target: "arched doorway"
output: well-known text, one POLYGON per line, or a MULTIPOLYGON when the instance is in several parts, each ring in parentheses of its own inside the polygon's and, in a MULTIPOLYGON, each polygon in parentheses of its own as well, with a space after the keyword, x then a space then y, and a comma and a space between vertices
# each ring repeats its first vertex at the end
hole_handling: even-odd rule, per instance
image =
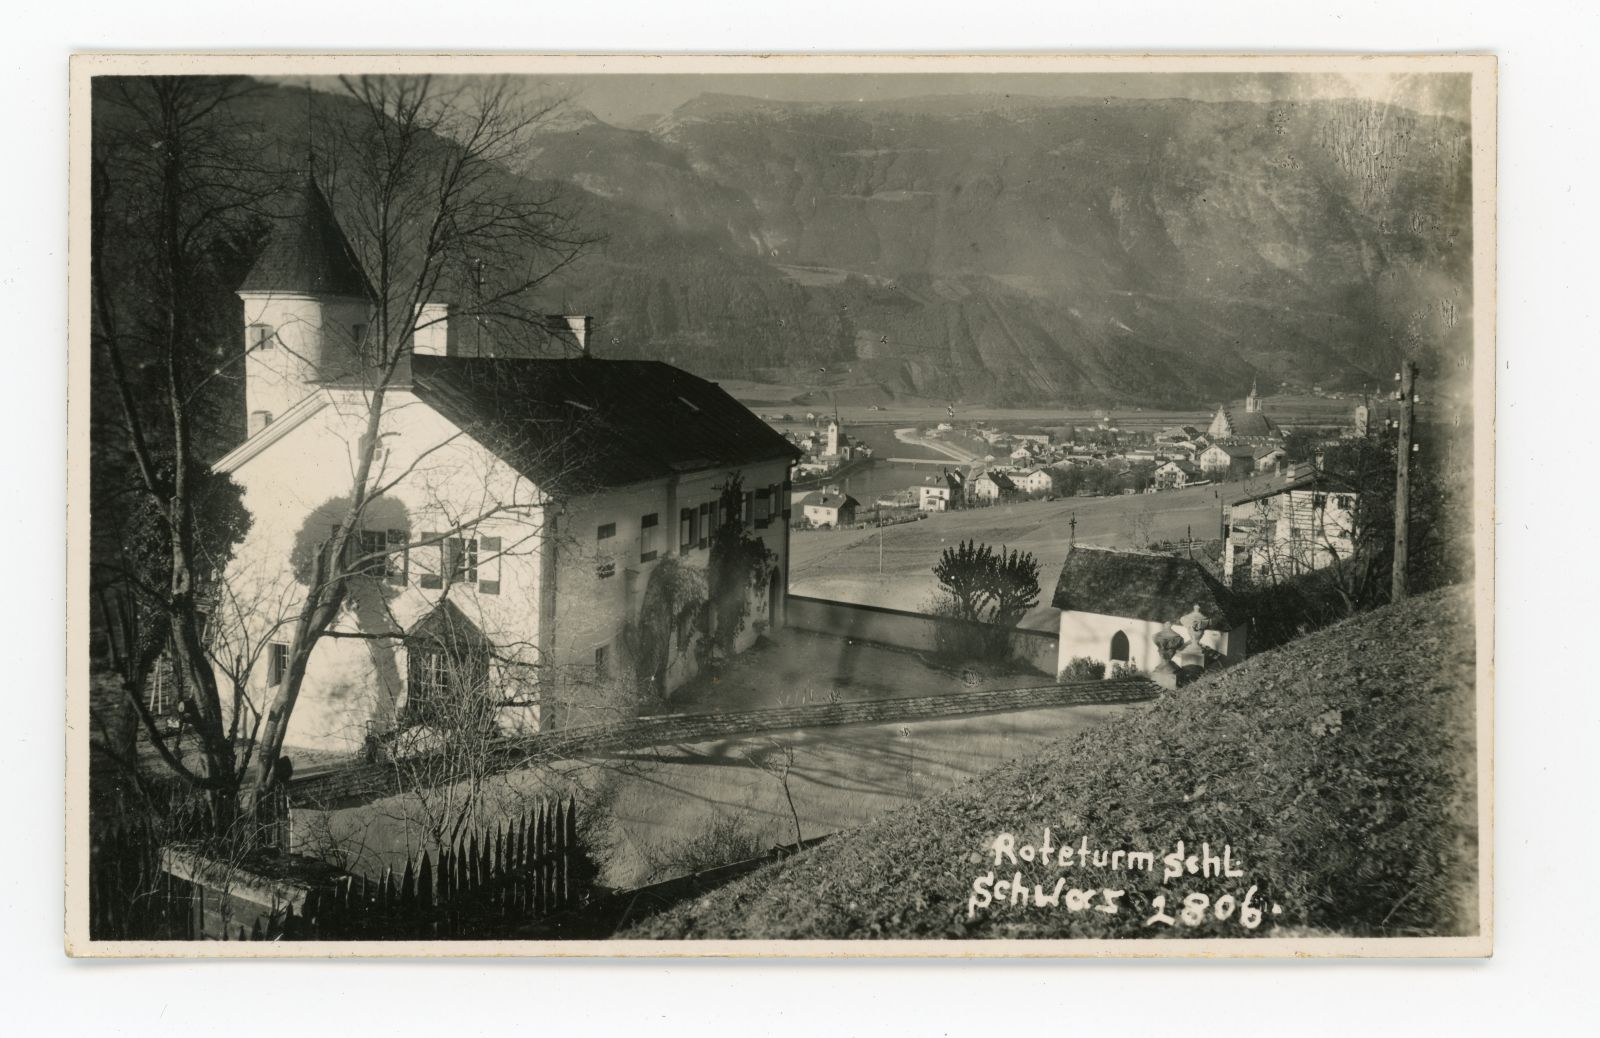
POLYGON ((1129 641, 1125 633, 1119 630, 1113 636, 1110 643, 1110 660, 1114 662, 1128 662, 1130 655, 1129 641))
POLYGON ((780 573, 775 568, 769 579, 767 595, 767 621, 769 630, 776 630, 779 624, 780 573))

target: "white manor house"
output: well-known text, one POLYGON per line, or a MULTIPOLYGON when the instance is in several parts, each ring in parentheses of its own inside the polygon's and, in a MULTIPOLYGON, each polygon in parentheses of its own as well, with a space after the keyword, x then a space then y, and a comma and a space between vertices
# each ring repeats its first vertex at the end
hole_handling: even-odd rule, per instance
MULTIPOLYGON (((388 391, 359 539, 360 556, 343 614, 311 655, 285 746, 342 752, 438 716, 457 696, 488 695, 494 722, 502 731, 525 731, 610 719, 638 685, 633 657, 642 605, 661 567, 676 586, 701 581, 729 480, 741 482, 738 521, 769 553, 733 648, 742 652, 762 630, 782 626, 787 579, 789 478, 798 450, 715 384, 661 362, 599 359, 587 353, 587 320, 571 319, 568 355, 555 357, 467 356, 438 304, 420 308, 412 353, 388 391)), ((258 710, 283 677, 292 620, 306 596, 305 571, 346 510, 373 389, 349 374, 372 315, 372 291, 325 198, 312 182, 300 214, 276 234, 238 291, 245 308, 248 438, 215 465, 240 484, 254 523, 228 569, 215 615, 236 647, 254 661, 246 683, 258 710)), ((695 674, 711 610, 673 616, 663 665, 652 671, 657 691, 667 695, 695 674)))

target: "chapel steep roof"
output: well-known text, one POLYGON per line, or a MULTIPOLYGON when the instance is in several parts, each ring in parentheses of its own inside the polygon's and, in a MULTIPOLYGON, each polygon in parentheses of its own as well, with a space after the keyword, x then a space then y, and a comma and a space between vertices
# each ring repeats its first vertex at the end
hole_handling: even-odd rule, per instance
POLYGON ((1174 622, 1196 607, 1222 630, 1243 620, 1231 592, 1196 561, 1174 555, 1076 545, 1070 549, 1059 575, 1051 605, 1057 609, 1156 622, 1174 622))

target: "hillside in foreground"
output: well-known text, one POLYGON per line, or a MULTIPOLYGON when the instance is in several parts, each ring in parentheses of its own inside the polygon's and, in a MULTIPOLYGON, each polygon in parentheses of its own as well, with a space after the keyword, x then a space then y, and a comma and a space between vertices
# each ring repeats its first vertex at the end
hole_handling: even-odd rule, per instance
POLYGON ((1476 933, 1477 834, 1472 603, 1468 590, 1454 587, 1356 618, 1161 697, 1150 705, 789 859, 645 922, 621 936, 633 938, 1224 937, 1289 935, 1430 936, 1476 933), (1206 875, 1205 851, 1222 859, 1237 875, 1206 875), (1009 832, 1016 859, 996 863, 996 838, 1009 832), (1127 852, 1153 851, 1150 871, 1127 852), (1046 865, 1039 851, 1048 826, 1052 850, 1046 865), (1009 890, 1019 873, 1023 897, 1009 890), (1167 880, 1168 861, 1182 873, 1167 880))

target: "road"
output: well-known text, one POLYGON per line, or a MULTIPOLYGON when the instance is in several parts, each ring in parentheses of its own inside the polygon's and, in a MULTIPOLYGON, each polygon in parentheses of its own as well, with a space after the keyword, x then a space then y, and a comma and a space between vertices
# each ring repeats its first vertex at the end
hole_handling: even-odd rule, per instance
MULTIPOLYGON (((763 849, 794 841, 794 823, 781 777, 751 762, 782 763, 785 747, 794 752, 787 783, 805 839, 851 828, 1083 730, 1140 707, 1113 705, 1047 708, 979 716, 793 731, 654 748, 531 768, 492 780, 484 796, 518 806, 546 793, 579 791, 586 804, 603 799, 609 820, 601 883, 626 889, 691 871, 680 864, 690 854, 711 854, 729 845, 728 830, 735 830, 751 846, 763 849), (721 822, 723 837, 714 839, 714 826, 721 822)), ((404 859, 405 816, 417 808, 396 796, 367 805, 298 818, 352 856, 351 865, 370 872, 404 859)))

